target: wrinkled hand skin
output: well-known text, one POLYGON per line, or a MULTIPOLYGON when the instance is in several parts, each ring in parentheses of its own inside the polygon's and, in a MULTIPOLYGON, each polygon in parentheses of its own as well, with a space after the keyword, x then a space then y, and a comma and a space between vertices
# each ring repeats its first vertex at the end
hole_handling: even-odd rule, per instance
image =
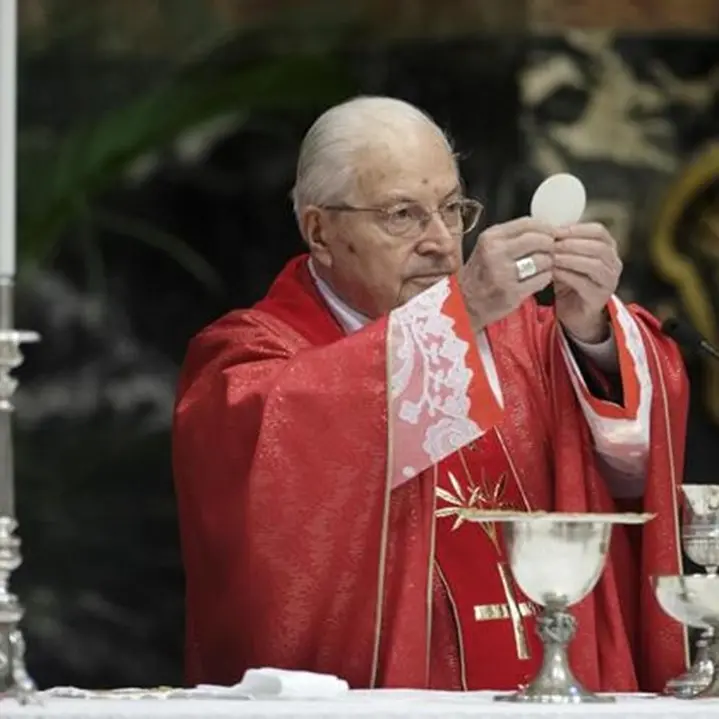
POLYGON ((516 309, 530 296, 554 283, 556 316, 565 329, 575 339, 592 344, 603 341, 609 334, 609 322, 606 310, 608 301, 615 292, 622 272, 622 265, 615 240, 603 225, 596 223, 582 223, 563 228, 555 228, 529 217, 522 218, 490 227, 481 234, 470 257, 457 276, 474 329, 477 333, 487 325, 504 317, 516 309), (532 257, 537 267, 537 274, 524 280, 519 279, 516 262, 525 257, 532 257))
POLYGON ((475 331, 479 331, 489 324, 501 319, 519 307, 525 299, 547 287, 552 281, 552 253, 555 240, 553 230, 550 226, 527 217, 490 227, 481 234, 470 257, 458 274, 458 278, 475 331), (517 260, 529 256, 533 258, 537 267, 537 274, 520 282, 516 264, 517 260))
POLYGON ((581 341, 589 343, 599 343, 609 336, 609 323, 606 308, 611 297, 616 291, 622 273, 622 263, 618 254, 617 242, 603 225, 596 223, 584 223, 557 230, 553 251, 553 274, 555 297, 555 310, 559 321, 572 336, 581 341))

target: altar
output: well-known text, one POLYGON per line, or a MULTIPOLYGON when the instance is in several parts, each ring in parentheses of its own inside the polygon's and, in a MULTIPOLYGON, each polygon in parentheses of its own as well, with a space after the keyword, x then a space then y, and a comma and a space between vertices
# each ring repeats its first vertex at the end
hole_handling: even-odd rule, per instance
POLYGON ((494 702, 492 692, 448 692, 413 690, 373 690, 369 691, 351 691, 333 698, 309 700, 305 699, 179 698, 175 699, 109 698, 77 699, 51 697, 44 699, 42 704, 21 706, 13 700, 0 700, 0 718, 5 719, 205 719, 213 718, 242 719, 273 719, 277 717, 312 717, 316 719, 341 719, 345 717, 376 717, 404 719, 422 718, 451 719, 455 717, 482 717, 486 719, 505 717, 560 717, 565 719, 584 717, 653 717, 657 719, 670 719, 681 716, 691 716, 700 719, 719 717, 719 699, 683 700, 645 694, 619 696, 615 703, 569 705, 515 704, 494 702))

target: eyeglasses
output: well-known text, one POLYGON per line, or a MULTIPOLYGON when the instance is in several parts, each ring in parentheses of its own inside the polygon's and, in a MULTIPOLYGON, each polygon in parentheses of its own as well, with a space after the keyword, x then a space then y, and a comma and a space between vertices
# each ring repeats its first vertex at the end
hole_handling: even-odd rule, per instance
POLYGON ((389 208, 373 207, 358 207, 347 205, 324 205, 322 209, 340 212, 366 212, 373 213, 383 229, 390 235, 411 239, 419 237, 425 232, 434 215, 438 214, 443 223, 451 234, 456 235, 467 234, 476 226, 484 207, 479 201, 468 198, 460 198, 446 203, 433 211, 429 211, 418 203, 403 203, 389 208))

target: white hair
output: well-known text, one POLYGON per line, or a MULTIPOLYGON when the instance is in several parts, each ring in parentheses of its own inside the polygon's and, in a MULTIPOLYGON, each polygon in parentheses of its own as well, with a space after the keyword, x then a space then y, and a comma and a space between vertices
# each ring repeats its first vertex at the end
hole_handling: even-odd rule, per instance
POLYGON ((449 139, 426 113, 407 102, 393 98, 377 96, 360 96, 339 104, 326 111, 315 121, 306 134, 301 145, 292 197, 295 213, 298 217, 302 208, 308 205, 328 205, 340 203, 351 192, 355 174, 353 156, 379 136, 390 137, 416 131, 418 126, 431 127, 444 139, 450 152, 452 148, 449 139))

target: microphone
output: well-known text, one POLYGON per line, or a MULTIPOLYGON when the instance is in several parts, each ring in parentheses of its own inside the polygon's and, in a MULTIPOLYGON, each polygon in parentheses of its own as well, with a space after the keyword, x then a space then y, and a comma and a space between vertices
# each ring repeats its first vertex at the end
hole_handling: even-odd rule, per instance
POLYGON ((698 350, 715 360, 719 361, 719 349, 713 345, 705 338, 692 326, 675 318, 669 318, 663 322, 661 329, 663 333, 675 340, 679 344, 694 351, 698 350))

